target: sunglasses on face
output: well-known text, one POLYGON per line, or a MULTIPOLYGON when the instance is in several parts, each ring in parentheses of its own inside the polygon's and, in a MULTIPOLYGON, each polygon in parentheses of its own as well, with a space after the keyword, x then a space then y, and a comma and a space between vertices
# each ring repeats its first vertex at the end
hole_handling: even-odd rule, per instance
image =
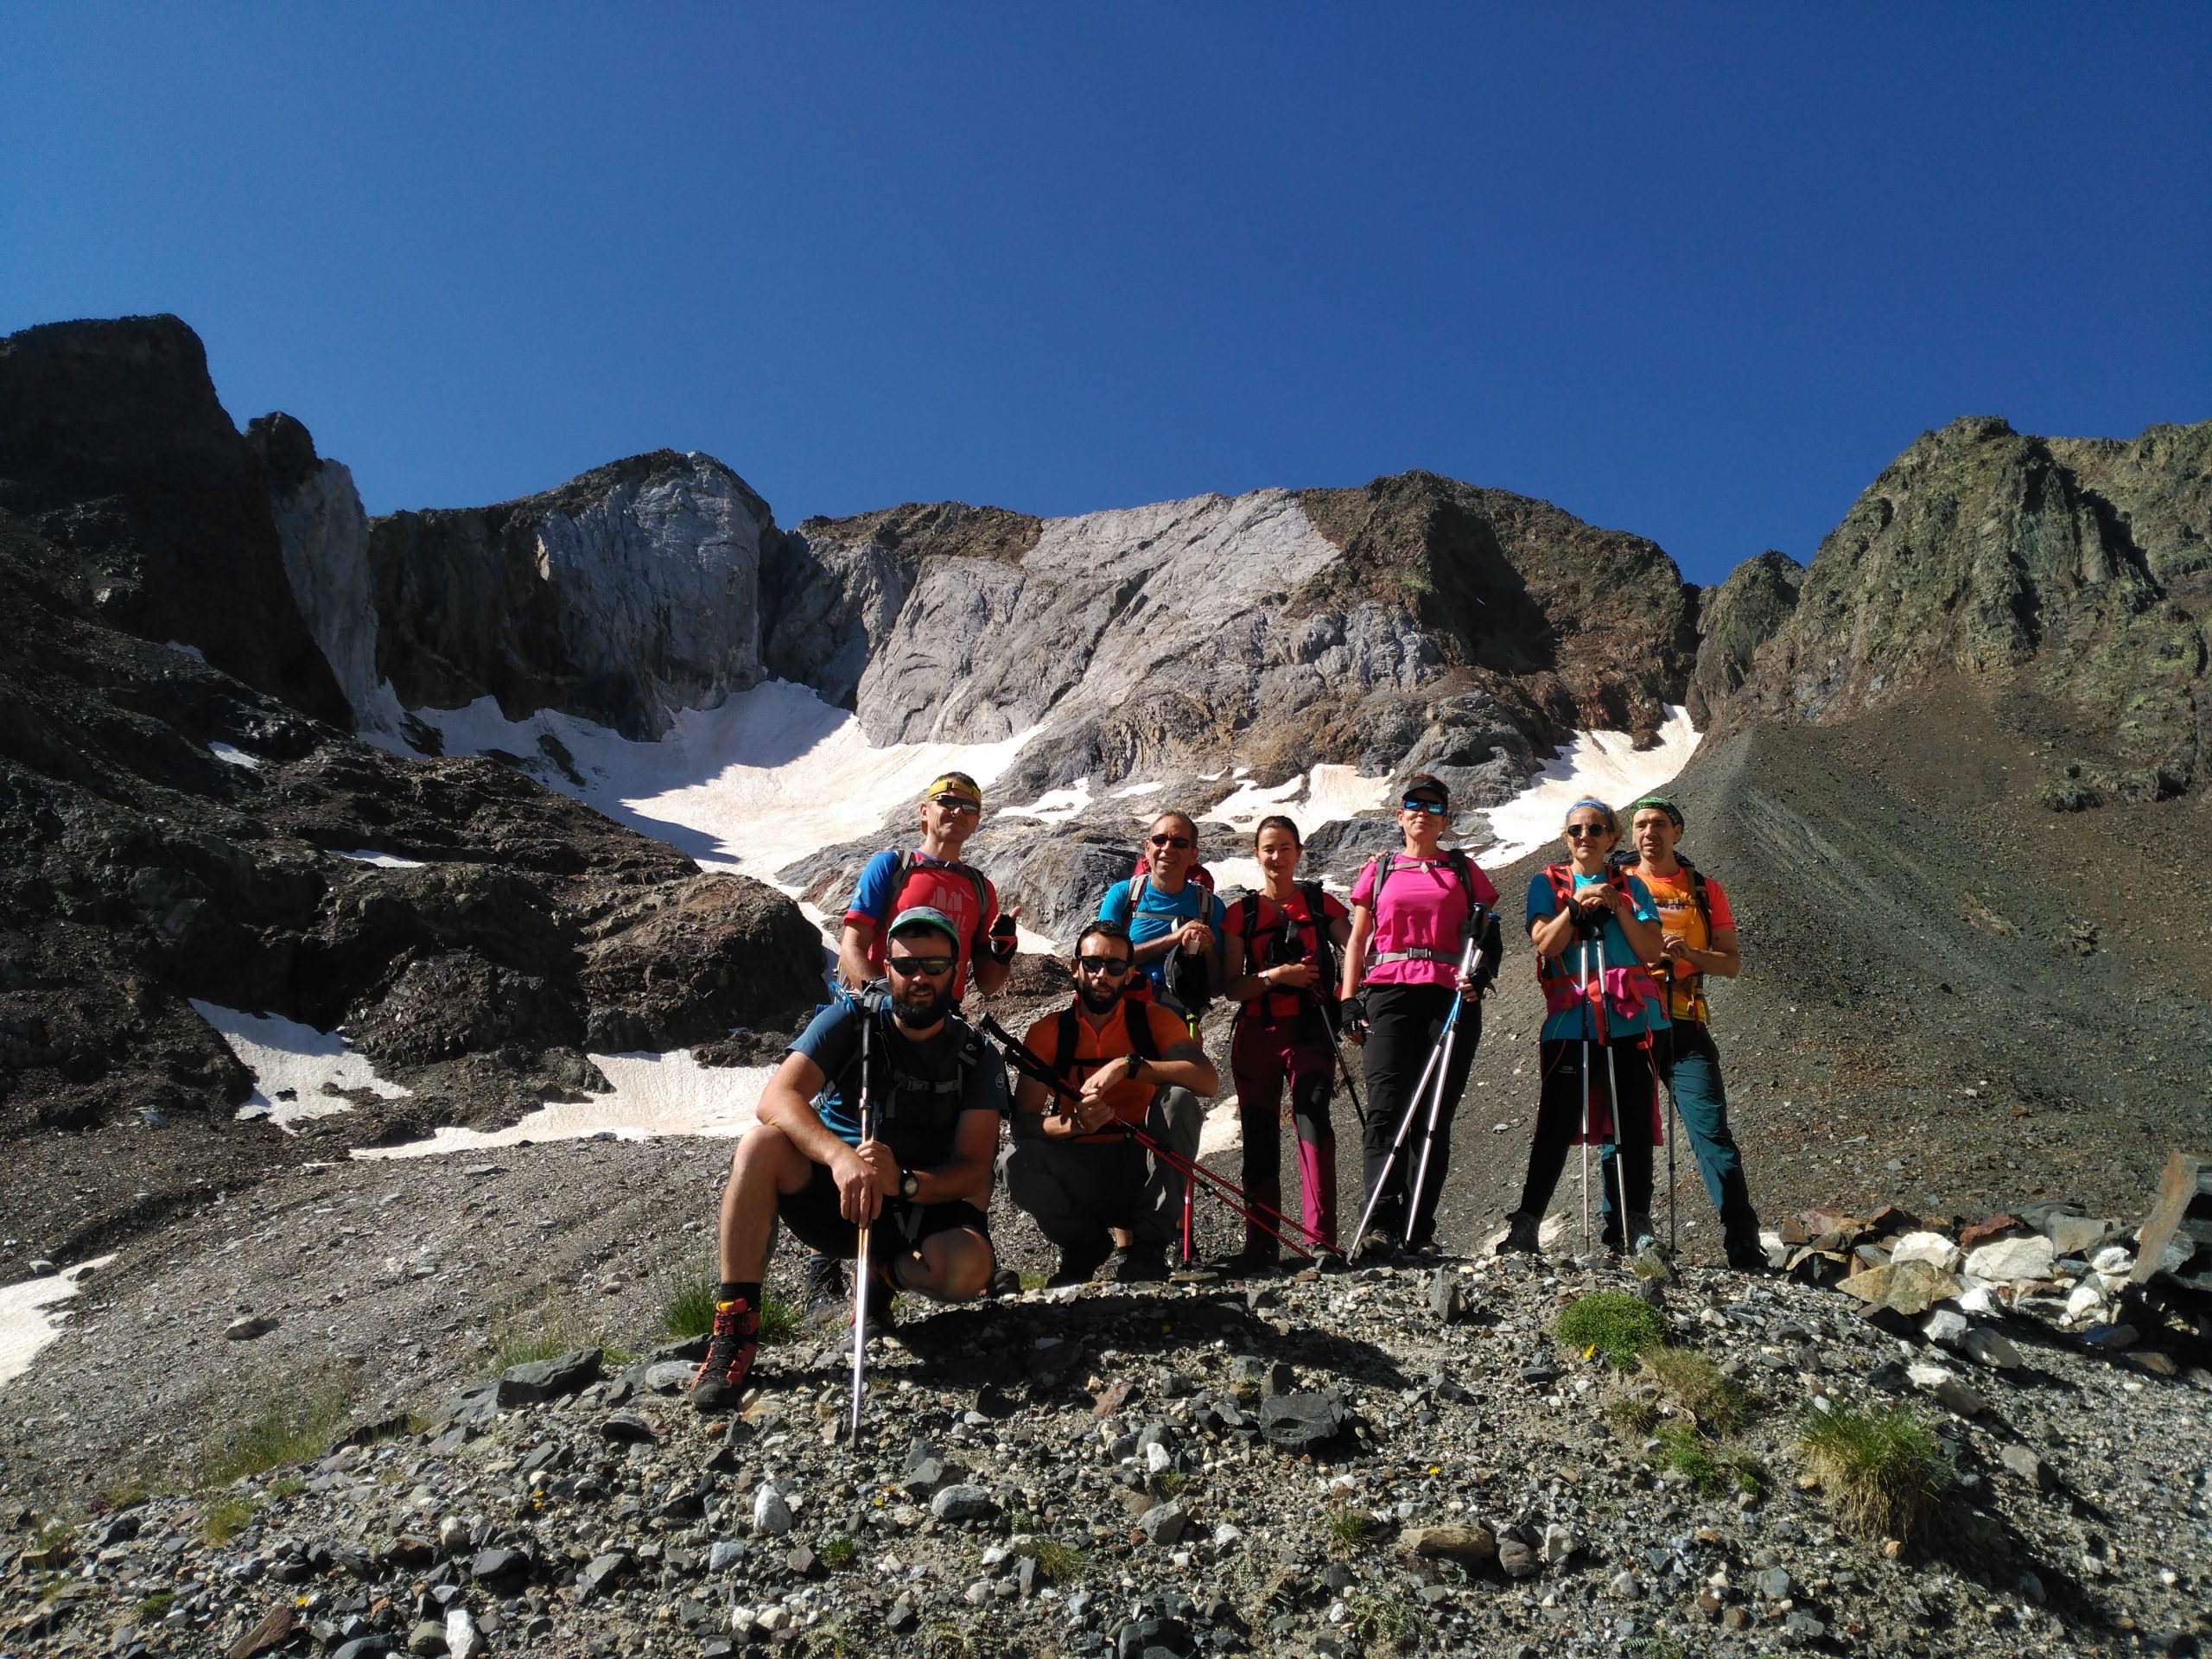
POLYGON ((933 798, 931 804, 943 810, 960 815, 980 815, 981 806, 976 803, 957 797, 941 796, 933 798))
POLYGON ((1148 837, 1149 845, 1155 848, 1186 849, 1193 845, 1192 839, 1186 836, 1156 834, 1148 837))
POLYGON ((945 974, 952 969, 957 958, 949 955, 894 957, 887 958, 887 964, 889 969, 903 977, 923 976, 933 977, 945 974))
POLYGON ((1575 840, 1600 838, 1612 832, 1604 824, 1570 824, 1565 827, 1566 837, 1575 840))
POLYGON ((1078 958, 1077 965, 1082 970, 1110 977, 1119 977, 1127 972, 1132 965, 1130 959, 1103 955, 1086 955, 1078 958))
POLYGON ((1444 804, 1429 799, 1408 798, 1402 800, 1401 805, 1402 810, 1440 816, 1445 815, 1449 810, 1444 804))

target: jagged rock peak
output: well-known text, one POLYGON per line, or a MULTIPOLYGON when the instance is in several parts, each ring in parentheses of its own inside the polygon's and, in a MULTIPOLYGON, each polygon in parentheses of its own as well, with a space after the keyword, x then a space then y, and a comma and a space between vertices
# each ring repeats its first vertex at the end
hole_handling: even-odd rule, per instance
POLYGON ((1686 704, 1693 721, 1701 728, 1710 724, 1714 709, 1738 688, 1758 649, 1780 628, 1796 605, 1806 569, 1785 553, 1770 549, 1737 566, 1719 586, 1701 594, 1699 612, 1700 645, 1686 704))
POLYGON ((1833 719, 1866 710, 1943 674, 2011 675, 2079 712, 2111 750, 2112 785, 2129 794, 2172 794, 2202 775, 2203 726, 2198 713, 2207 655, 2202 627, 2179 599, 2200 592, 2212 562, 2206 526, 2212 519, 2212 425, 2153 429, 2131 445, 2021 435, 2000 418, 1966 417, 1922 435, 1876 478, 1815 553, 1792 614, 1758 654, 1721 722, 1733 728, 1759 718, 1833 719))
POLYGON ((489 695, 511 719, 549 708, 596 721, 636 739, 659 737, 683 708, 710 707, 763 677, 759 605, 760 555, 780 539, 766 503, 728 467, 707 455, 658 450, 595 468, 551 491, 486 507, 404 512, 371 521, 368 548, 378 615, 377 671, 406 707, 457 707, 489 695))
POLYGON ((347 706, 305 625, 285 579, 262 459, 236 429, 216 395, 200 337, 176 316, 159 315, 45 324, 0 339, 0 505, 57 543, 100 549, 100 558, 61 602, 143 639, 192 645, 211 664, 313 716, 350 726, 347 706))

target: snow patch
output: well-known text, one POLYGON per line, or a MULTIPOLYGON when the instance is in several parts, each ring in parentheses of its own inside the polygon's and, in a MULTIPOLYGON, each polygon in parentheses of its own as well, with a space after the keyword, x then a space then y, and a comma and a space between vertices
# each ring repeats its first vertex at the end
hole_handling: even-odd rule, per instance
POLYGON ((1618 809, 1637 797, 1660 788, 1681 772, 1695 751, 1700 737, 1684 709, 1673 706, 1661 728, 1656 746, 1639 752, 1628 732, 1592 731, 1580 734, 1541 770, 1532 785, 1505 804, 1488 810, 1497 843, 1481 853, 1482 863, 1492 868, 1510 863, 1541 848, 1556 844, 1569 807, 1579 798, 1596 798, 1618 809))
POLYGON ((81 1279, 115 1260, 111 1254, 76 1264, 59 1273, 0 1287, 0 1386, 25 1372, 37 1354, 58 1338, 68 1311, 58 1306, 79 1294, 81 1279))
POLYGON ((1249 837, 1262 817, 1279 814, 1293 817, 1303 837, 1328 822, 1347 819, 1383 804, 1389 799, 1391 780, 1387 774, 1364 775, 1352 766, 1325 763, 1282 784, 1264 789, 1245 781, 1238 790, 1201 815, 1204 822, 1225 823, 1249 837))
POLYGON ((1165 780, 1135 784, 1112 792, 1109 798, 1116 799, 1137 798, 1156 793, 1166 787, 1165 780))
POLYGON ((1242 1144, 1237 1096, 1231 1093, 1208 1107, 1202 1126, 1198 1154, 1202 1160, 1237 1148, 1242 1144))
POLYGON ((1027 807, 1010 807, 1000 809, 1001 817, 1029 818, 1049 823, 1065 823, 1089 807, 1091 799, 1090 779, 1086 776, 1072 786, 1046 791, 1027 807))
POLYGON ((250 769, 258 769, 263 764, 260 759, 228 743, 211 741, 207 746, 208 750, 216 759, 227 764, 250 769))
POLYGON ((660 1052, 594 1054, 590 1057, 615 1087, 582 1103, 550 1102, 515 1123, 495 1132, 441 1127, 429 1139, 392 1147, 353 1149, 353 1157, 364 1160, 409 1158, 613 1134, 616 1139, 639 1140, 664 1135, 734 1138, 755 1123, 760 1097, 775 1066, 711 1067, 700 1065, 687 1049, 660 1052))
POLYGON ((203 652, 198 647, 190 644, 175 640, 164 642, 167 648, 181 652, 203 664, 206 660, 203 652))
POLYGON ((423 861, 380 851, 363 849, 340 852, 337 855, 351 861, 386 868, 423 868, 423 861))
POLYGON ((927 783, 948 770, 965 771, 988 789, 1037 732, 1034 728, 992 744, 931 742, 872 747, 852 714, 823 702, 808 687, 772 680, 728 698, 714 709, 681 709, 666 735, 657 741, 634 741, 589 721, 548 710, 511 722, 488 696, 458 710, 420 709, 416 716, 440 731, 447 754, 480 754, 496 748, 516 756, 533 776, 641 833, 672 845, 709 869, 735 870, 774 884, 778 870, 825 847, 873 833, 896 802, 918 801, 927 783))
POLYGON ((378 1075, 369 1060, 351 1049, 341 1036, 276 1015, 241 1012, 194 998, 190 1006, 219 1033, 238 1059, 255 1075, 256 1092, 236 1113, 240 1121, 266 1117, 288 1132, 295 1122, 351 1109, 340 1091, 365 1089, 386 1100, 404 1097, 411 1091, 378 1075))

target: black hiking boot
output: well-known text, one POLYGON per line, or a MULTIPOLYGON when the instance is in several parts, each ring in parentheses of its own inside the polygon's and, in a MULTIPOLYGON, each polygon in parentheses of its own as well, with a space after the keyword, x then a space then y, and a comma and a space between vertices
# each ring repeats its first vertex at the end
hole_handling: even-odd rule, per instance
POLYGON ((1066 1288, 1089 1283, 1109 1255, 1111 1243, 1103 1235, 1092 1244, 1062 1250, 1056 1270, 1046 1281, 1047 1289, 1066 1288))
POLYGON ((1280 1268, 1279 1249, 1271 1241, 1256 1243, 1248 1243, 1240 1250, 1221 1262, 1221 1272, 1229 1278, 1249 1278, 1273 1276, 1280 1268))
POLYGON ((759 1311, 747 1301, 717 1302, 708 1353, 695 1377, 690 1391, 694 1408, 703 1413, 734 1408, 758 1350, 759 1311))
POLYGON ((1134 1244, 1125 1247, 1116 1247, 1105 1260, 1105 1277, 1108 1282, 1118 1284, 1158 1283, 1168 1277, 1163 1251, 1160 1247, 1134 1244))
POLYGON ((810 1252, 804 1263, 804 1319, 810 1326, 828 1327, 849 1319, 850 1298, 843 1267, 841 1261, 817 1252, 810 1252))

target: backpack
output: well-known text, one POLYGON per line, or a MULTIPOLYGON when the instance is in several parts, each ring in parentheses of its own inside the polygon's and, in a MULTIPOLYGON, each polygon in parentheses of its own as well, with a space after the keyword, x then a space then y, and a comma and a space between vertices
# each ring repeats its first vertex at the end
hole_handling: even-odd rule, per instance
MULTIPOLYGON (((1555 958, 1536 955, 1537 983, 1545 995, 1548 1012, 1557 1012, 1581 1002, 1584 994, 1582 985, 1567 965, 1568 951, 1555 958)), ((1568 864, 1547 865, 1543 872, 1554 896, 1555 913, 1569 906, 1575 889, 1573 873, 1568 864)), ((1623 971, 1633 981, 1637 995, 1662 995, 1660 985, 1649 969, 1640 963, 1623 971)), ((1624 866, 1608 861, 1605 880, 1620 895, 1632 899, 1624 866)))
MULTIPOLYGON (((1503 950, 1502 932, 1495 912, 1487 910, 1478 901, 1473 887, 1473 861, 1463 849, 1446 849, 1443 859, 1458 877, 1466 904, 1466 914, 1462 923, 1461 943, 1463 954, 1468 940, 1475 937, 1478 916, 1485 917, 1478 944, 1483 959, 1476 975, 1478 988, 1486 988, 1496 978, 1503 950)), ((1378 913, 1383 887, 1399 860, 1398 854, 1385 851, 1370 861, 1376 874, 1370 891, 1378 913)), ((1375 963, 1403 959, 1433 959, 1433 952, 1381 952, 1374 958, 1375 963)))
MULTIPOLYGON (((882 931, 913 870, 920 867, 917 852, 909 848, 900 852, 889 887, 883 914, 871 916, 877 931, 871 942, 871 950, 888 950, 882 931)), ((968 878, 976 893, 977 921, 976 931, 969 943, 968 955, 972 959, 985 953, 985 918, 990 908, 988 885, 981 872, 963 862, 957 861, 950 864, 933 863, 933 868, 956 870, 968 878)))
MULTIPOLYGON (((1707 878, 1679 849, 1675 854, 1676 861, 1689 876, 1693 899, 1705 927, 1708 950, 1712 945, 1713 931, 1713 914, 1707 878)), ((1701 969, 1680 976, 1659 973, 1656 967, 1653 970, 1664 988, 1682 987, 1693 1007, 1702 995, 1705 974, 1701 969)), ((1611 863, 1624 872, 1634 868, 1640 861, 1635 855, 1616 855, 1611 863)), ((1671 1016, 1672 1001, 1669 997, 1668 1007, 1671 1016)))
MULTIPOLYGON (((1133 905, 1140 889, 1136 884, 1139 879, 1148 876, 1150 867, 1148 854, 1140 849, 1132 873, 1131 895, 1133 905)), ((1186 879, 1196 882, 1209 892, 1215 891, 1215 877, 1203 861, 1194 863, 1186 879)))
MULTIPOLYGON (((1258 927, 1261 897, 1250 893, 1240 903, 1243 936, 1246 941, 1247 971, 1256 971, 1258 968, 1304 961, 1306 952, 1296 943, 1297 922, 1278 907, 1279 926, 1264 931, 1258 927), (1255 948, 1263 931, 1273 935, 1276 942, 1262 963, 1255 948)), ((1330 936, 1324 890, 1319 883, 1298 883, 1295 889, 1304 899, 1315 937, 1313 953, 1320 976, 1317 986, 1297 992, 1301 1001, 1301 1020, 1320 1000, 1336 1001, 1339 969, 1334 940, 1330 936)), ((1263 992, 1261 1000, 1281 992, 1263 992)))
MULTIPOLYGON (((1193 957, 1174 949, 1162 959, 1161 988, 1192 1023, 1192 1028, 1218 993, 1212 982, 1212 954, 1193 957)), ((1131 877, 1127 887, 1132 923, 1138 913, 1143 894, 1149 884, 1149 874, 1141 859, 1139 872, 1131 877)), ((1189 879, 1210 894, 1213 891, 1211 874, 1199 880, 1200 869, 1195 868, 1189 879)), ((1202 904, 1199 916, 1190 919, 1204 919, 1210 912, 1202 904)), ((1149 976, 1144 976, 1143 984, 1150 988, 1149 976)))
MULTIPOLYGON (((875 1022, 868 1048, 873 1051, 868 1085, 878 1115, 878 1138, 893 1123, 922 1141, 949 1144, 973 1071, 986 1052, 984 1039, 957 1012, 947 1010, 946 1020, 959 1046, 954 1076, 942 1080, 926 1079, 903 1069, 889 1041, 887 999, 879 996, 844 999, 863 1020, 875 1022)), ((825 1085, 834 1084, 857 1119, 859 1096, 853 1085, 861 1067, 862 1047, 857 1041, 851 1058, 825 1085)))

